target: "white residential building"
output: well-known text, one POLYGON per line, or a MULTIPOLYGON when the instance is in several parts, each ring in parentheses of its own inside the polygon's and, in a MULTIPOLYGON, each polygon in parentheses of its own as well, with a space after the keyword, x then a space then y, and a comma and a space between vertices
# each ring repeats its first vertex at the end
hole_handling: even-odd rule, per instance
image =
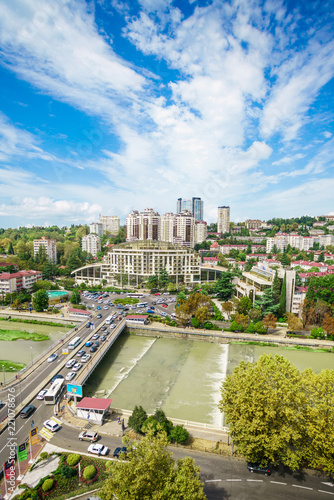
POLYGON ((195 221, 193 216, 191 212, 187 210, 183 210, 180 214, 167 213, 161 216, 161 234, 160 241, 166 241, 188 247, 193 249, 194 243, 194 233, 195 221))
POLYGON ((217 232, 221 234, 228 233, 229 233, 230 229, 229 227, 230 221, 230 207, 226 206, 220 206, 222 207, 218 207, 217 228, 217 232))
POLYGON ((44 236, 40 239, 33 240, 34 257, 39 254, 39 249, 42 245, 45 249, 45 251, 48 258, 51 262, 56 263, 57 261, 57 257, 56 240, 52 239, 48 239, 48 238, 44 236))
POLYGON ((146 240, 159 241, 161 232, 161 219, 159 213, 150 208, 146 208, 143 212, 139 212, 135 210, 130 213, 126 219, 126 241, 146 240))
POLYGON ((94 222, 90 224, 90 232, 91 234, 95 234, 102 238, 103 234, 103 227, 102 223, 101 223, 94 222))
POLYGON ((88 234, 82 238, 82 251, 85 251, 95 257, 97 256, 97 253, 101 251, 101 242, 100 237, 95 234, 88 234))
POLYGON ((195 221, 194 232, 194 244, 201 243, 206 240, 207 236, 207 222, 203 221, 195 221))
POLYGON ((120 221, 119 217, 115 216, 101 216, 99 219, 99 223, 102 224, 103 232, 103 234, 106 234, 117 235, 119 231, 120 227, 120 221))

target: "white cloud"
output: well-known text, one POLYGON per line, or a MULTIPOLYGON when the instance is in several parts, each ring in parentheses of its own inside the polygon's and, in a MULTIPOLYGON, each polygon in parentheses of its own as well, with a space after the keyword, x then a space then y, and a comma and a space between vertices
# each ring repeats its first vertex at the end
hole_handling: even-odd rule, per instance
POLYGON ((281 159, 276 161, 271 164, 277 166, 284 164, 289 164, 297 160, 297 161, 305 157, 305 155, 301 153, 298 153, 294 155, 289 155, 281 158, 281 159))

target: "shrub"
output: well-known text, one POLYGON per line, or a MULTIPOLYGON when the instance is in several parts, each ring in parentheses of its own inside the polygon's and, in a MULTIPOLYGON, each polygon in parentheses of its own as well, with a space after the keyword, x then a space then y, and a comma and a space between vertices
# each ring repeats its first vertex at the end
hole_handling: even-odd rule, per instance
POLYGON ((176 425, 175 427, 174 425, 170 432, 169 439, 170 441, 178 443, 183 443, 187 441, 189 437, 189 432, 181 425, 176 425))
POLYGON ((320 327, 321 328, 314 328, 311 330, 310 337, 312 338, 319 339, 323 339, 325 338, 325 334, 324 330, 320 327))
POLYGON ((94 465, 90 465, 86 467, 83 472, 83 477, 85 480, 89 480, 93 479, 96 475, 97 474, 97 470, 94 465))
POLYGON ((67 465, 63 465, 59 470, 60 474, 65 478, 70 478, 76 474, 76 470, 71 468, 71 467, 67 465))
POLYGON ((113 462, 111 461, 107 461, 105 464, 106 469, 108 472, 110 468, 111 469, 113 465, 113 462))
POLYGON ((200 324, 199 320, 195 317, 194 316, 191 320, 192 326, 195 328, 199 328, 200 324))
POLYGON ((70 466, 75 466, 80 461, 81 457, 79 454, 69 454, 67 458, 67 464, 70 466))
POLYGON ((141 430, 144 423, 147 419, 147 415, 145 411, 142 406, 138 406, 136 405, 131 416, 129 417, 128 422, 128 426, 132 428, 135 432, 140 433, 141 433, 141 430))
POLYGON ((238 330, 239 331, 243 331, 244 329, 243 325, 240 324, 235 321, 232 321, 232 322, 229 328, 229 331, 234 331, 238 330))
POLYGON ((52 489, 54 482, 54 480, 50 478, 44 481, 42 487, 43 491, 46 492, 52 489))
POLYGON ((43 460, 46 460, 48 458, 49 454, 47 452, 43 452, 40 454, 40 458, 43 460))

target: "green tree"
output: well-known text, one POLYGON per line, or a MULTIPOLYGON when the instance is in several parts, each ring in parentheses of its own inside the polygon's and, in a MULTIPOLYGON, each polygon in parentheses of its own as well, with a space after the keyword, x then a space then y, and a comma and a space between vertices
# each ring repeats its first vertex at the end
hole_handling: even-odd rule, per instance
POLYGON ((162 288, 166 288, 168 284, 170 279, 167 270, 164 268, 162 268, 159 273, 159 284, 162 288))
POLYGON ((282 265, 287 266, 290 264, 290 260, 288 255, 285 251, 282 256, 281 260, 280 260, 282 265))
POLYGON ((48 308, 49 303, 49 299, 48 295, 46 291, 41 289, 36 292, 33 297, 32 304, 33 304, 33 308, 38 312, 42 312, 43 310, 48 308))
POLYGON ((48 280, 52 279, 55 273, 55 266, 50 260, 46 262, 43 268, 42 275, 43 280, 48 280))
POLYGON ((160 432, 155 437, 153 432, 148 432, 143 439, 130 449, 128 461, 118 461, 113 464, 112 471, 99 492, 101 500, 112 500, 116 498, 120 500, 138 499, 167 500, 175 499, 190 500, 205 500, 206 496, 203 491, 203 485, 199 478, 199 468, 194 465, 194 460, 189 457, 175 461, 167 448, 168 442, 166 432, 160 432))
POLYGON ((203 325, 211 316, 210 314, 207 306, 203 306, 205 307, 200 307, 196 310, 195 315, 195 317, 198 321, 200 325, 203 325))
POLYGON ((128 424, 134 431, 138 433, 142 433, 142 428, 144 423, 147 419, 147 415, 143 407, 142 406, 138 406, 136 405, 131 415, 128 420, 128 424))
POLYGON ((237 312, 241 314, 246 314, 253 306, 253 304, 251 300, 248 296, 244 296, 246 297, 242 297, 239 302, 237 308, 237 312))
POLYGON ((149 277, 147 281, 147 285, 149 289, 156 288, 158 287, 158 283, 159 279, 157 274, 154 275, 149 277))
POLYGON ((274 294, 272 289, 268 288, 264 291, 262 296, 256 298, 254 306, 260 308, 262 312, 263 317, 264 316, 269 313, 271 313, 276 314, 278 310, 278 305, 276 304, 274 294))
POLYGON ((286 465, 295 470, 301 465, 303 458, 301 451, 302 446, 305 442, 305 418, 304 411, 307 401, 302 385, 301 373, 288 360, 281 356, 265 355, 261 356, 256 363, 248 363, 242 362, 234 370, 232 374, 227 376, 222 386, 222 399, 219 404, 220 410, 225 413, 230 431, 234 438, 238 451, 250 461, 267 462, 286 465))
POLYGON ((277 270, 276 269, 275 276, 273 282, 272 288, 275 300, 277 304, 279 303, 281 294, 281 281, 278 276, 277 270))
POLYGON ((7 254, 12 255, 14 254, 13 244, 11 240, 10 242, 7 249, 7 254))
POLYGON ((230 302, 224 302, 222 305, 222 307, 223 311, 227 314, 228 320, 230 320, 230 316, 233 309, 233 304, 230 302))
POLYGON ((81 300, 81 296, 79 290, 74 290, 71 295, 70 299, 70 303, 73 304, 80 304, 81 300))
POLYGON ((223 272, 220 277, 217 281, 214 290, 215 292, 222 300, 227 301, 230 299, 234 291, 235 287, 232 283, 233 275, 231 272, 223 272))
POLYGON ((254 322, 259 321, 262 317, 262 313, 260 308, 256 307, 248 311, 248 315, 250 319, 254 322))

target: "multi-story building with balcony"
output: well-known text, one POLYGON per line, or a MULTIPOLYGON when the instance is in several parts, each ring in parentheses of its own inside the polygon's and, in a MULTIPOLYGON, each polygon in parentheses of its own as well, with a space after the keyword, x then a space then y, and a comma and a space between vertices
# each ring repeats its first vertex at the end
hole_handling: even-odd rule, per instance
POLYGON ((87 234, 89 235, 85 235, 82 239, 81 245, 82 247, 82 251, 85 251, 95 257, 97 256, 97 253, 101 251, 101 241, 100 237, 95 234, 87 234))
POLYGON ((222 207, 218 207, 217 228, 217 232, 221 234, 228 233, 229 233, 230 229, 230 207, 226 206, 220 206, 222 207))
POLYGON ((145 240, 154 241, 159 241, 161 233, 161 218, 159 213, 150 208, 147 208, 142 212, 135 210, 130 213, 126 219, 126 240, 129 241, 145 240))
POLYGON ((101 216, 99 219, 99 223, 102 224, 103 232, 103 234, 117 235, 119 231, 120 227, 120 221, 119 217, 115 216, 101 216))
POLYGON ((7 293, 20 292, 18 291, 26 290, 30 292, 33 290, 33 285, 38 281, 42 279, 42 274, 40 271, 29 270, 25 271, 19 271, 15 273, 0 273, 0 295, 3 295, 7 293))
POLYGON ((33 242, 34 256, 38 255, 40 247, 44 247, 45 248, 45 252, 47 256, 50 261, 56 264, 57 260, 56 240, 52 239, 48 239, 48 238, 44 236, 40 239, 33 240, 33 242))
POLYGON ((194 232, 194 243, 197 244, 201 243, 206 240, 207 236, 207 222, 203 221, 195 221, 194 232))
POLYGON ((245 225, 247 229, 257 229, 261 228, 262 225, 262 221, 260 220, 250 220, 250 219, 245 221, 245 225))
POLYGON ((97 236, 102 237, 103 235, 103 227, 102 223, 100 223, 94 222, 90 224, 90 233, 92 234, 96 234, 97 236))

